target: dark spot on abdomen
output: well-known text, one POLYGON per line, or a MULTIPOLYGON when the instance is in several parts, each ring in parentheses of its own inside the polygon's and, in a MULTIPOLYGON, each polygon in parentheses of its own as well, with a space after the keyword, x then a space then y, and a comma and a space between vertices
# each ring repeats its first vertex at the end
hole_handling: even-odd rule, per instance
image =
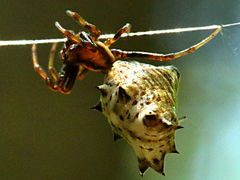
POLYGON ((124 119, 122 115, 119 116, 120 120, 122 120, 123 122, 124 119))
POLYGON ((156 159, 158 158, 153 158, 155 159, 152 159, 153 163, 157 165, 159 165, 160 164, 160 160, 156 159))

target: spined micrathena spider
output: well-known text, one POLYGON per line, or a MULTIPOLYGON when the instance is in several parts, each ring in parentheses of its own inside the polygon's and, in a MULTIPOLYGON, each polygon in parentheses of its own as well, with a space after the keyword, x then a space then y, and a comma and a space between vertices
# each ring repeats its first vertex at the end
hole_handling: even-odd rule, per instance
POLYGON ((87 71, 103 72, 107 72, 111 68, 113 64, 117 59, 134 58, 144 58, 153 60, 158 61, 165 61, 175 59, 190 53, 192 53, 205 44, 219 33, 221 29, 221 26, 217 29, 209 36, 197 44, 190 47, 186 49, 175 53, 163 54, 151 53, 147 52, 131 51, 124 51, 117 49, 110 49, 109 47, 120 38, 123 33, 127 33, 130 31, 131 25, 128 23, 119 30, 117 32, 114 37, 107 40, 103 42, 99 41, 99 36, 101 35, 101 31, 97 29, 95 25, 89 23, 81 17, 78 13, 67 10, 67 14, 77 21, 81 25, 90 31, 90 34, 83 31, 76 34, 69 30, 64 29, 58 22, 55 23, 56 27, 67 37, 67 41, 65 43, 63 48, 60 53, 63 61, 63 63, 60 74, 56 72, 53 65, 55 50, 56 52, 56 44, 53 44, 50 53, 48 69, 50 76, 42 69, 38 62, 36 52, 36 45, 32 45, 32 52, 34 68, 37 73, 43 78, 50 89, 54 91, 58 91, 65 94, 69 94, 73 86, 76 79, 83 79, 87 71))
POLYGON ((88 70, 105 73, 104 83, 98 87, 101 93, 100 101, 93 109, 100 111, 107 117, 114 135, 114 140, 124 137, 132 147, 138 159, 138 164, 141 175, 150 167, 164 175, 164 158, 167 153, 178 153, 175 143, 175 131, 183 127, 178 124, 181 118, 177 118, 176 107, 176 99, 180 75, 176 68, 172 66, 156 66, 130 61, 126 61, 116 60, 132 57, 139 57, 159 61, 165 61, 174 59, 193 52, 205 44, 220 32, 221 26, 217 29, 209 36, 197 44, 179 52, 167 54, 161 54, 133 51, 125 51, 114 49, 109 49, 110 45, 119 39, 123 33, 129 33, 131 25, 127 24, 116 33, 114 37, 109 39, 104 42, 99 41, 100 31, 93 25, 84 20, 80 15, 74 12, 67 11, 68 14, 83 26, 88 29, 91 33, 81 32, 75 35, 72 31, 65 30, 57 21, 55 25, 67 38, 64 48, 60 52, 63 62, 62 68, 60 73, 56 73, 53 64, 54 56, 56 49, 56 44, 53 44, 50 54, 48 68, 50 76, 44 71, 38 63, 36 53, 36 45, 33 45, 32 50, 34 68, 46 82, 51 90, 60 92, 66 94, 70 93, 76 79, 82 79, 88 70))

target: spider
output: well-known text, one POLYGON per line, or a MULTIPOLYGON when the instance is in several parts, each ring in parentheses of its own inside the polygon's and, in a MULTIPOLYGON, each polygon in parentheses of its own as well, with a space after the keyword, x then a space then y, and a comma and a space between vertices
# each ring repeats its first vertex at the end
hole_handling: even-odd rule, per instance
POLYGON ((36 50, 36 46, 37 45, 33 44, 32 49, 33 65, 35 70, 45 81, 47 85, 51 90, 60 92, 65 94, 69 94, 73 87, 74 83, 76 79, 82 80, 87 72, 88 71, 102 72, 104 73, 108 71, 112 66, 115 61, 120 58, 130 58, 134 57, 139 58, 144 58, 159 61, 166 61, 181 57, 190 53, 194 52, 213 38, 221 31, 221 27, 217 28, 214 32, 200 42, 188 48, 181 51, 175 53, 163 54, 151 53, 147 52, 131 51, 124 51, 117 49, 110 49, 109 47, 119 39, 123 33, 129 33, 132 26, 128 23, 118 30, 114 37, 102 42, 98 40, 102 32, 96 28, 96 26, 88 22, 81 17, 78 13, 67 10, 66 13, 75 20, 81 25, 90 31, 90 34, 83 31, 76 34, 72 31, 64 29, 58 22, 55 22, 55 26, 61 31, 63 35, 67 37, 67 41, 65 43, 63 48, 60 52, 63 62, 61 70, 58 74, 53 65, 54 57, 56 50, 56 43, 53 44, 50 53, 48 66, 49 76, 45 71, 39 64, 38 62, 36 50))

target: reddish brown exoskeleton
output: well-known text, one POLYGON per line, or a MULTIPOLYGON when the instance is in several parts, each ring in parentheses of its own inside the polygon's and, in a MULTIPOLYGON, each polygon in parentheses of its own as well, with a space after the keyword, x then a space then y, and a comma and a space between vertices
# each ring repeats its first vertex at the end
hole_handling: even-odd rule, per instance
POLYGON ((85 20, 76 12, 72 12, 68 10, 67 14, 73 18, 81 25, 90 31, 90 34, 83 31, 76 34, 69 30, 64 29, 58 22, 55 23, 56 27, 67 37, 67 41, 65 42, 64 47, 60 52, 63 62, 62 68, 59 74, 56 72, 53 65, 55 50, 56 52, 56 44, 53 44, 50 54, 48 68, 50 76, 42 69, 38 62, 36 52, 36 45, 32 45, 32 52, 34 68, 46 82, 46 83, 51 90, 60 92, 66 94, 70 93, 76 79, 82 79, 88 70, 93 71, 106 73, 112 66, 116 59, 122 59, 132 57, 139 58, 144 58, 159 61, 165 61, 175 59, 195 51, 199 48, 205 44, 219 33, 221 29, 221 26, 217 29, 209 36, 203 40, 199 43, 179 52, 167 54, 161 54, 144 52, 132 51, 125 51, 114 49, 109 48, 112 44, 120 38, 123 33, 127 33, 130 31, 131 25, 128 23, 124 26, 116 33, 114 37, 102 42, 98 40, 102 32, 98 30, 95 25, 89 23, 85 20))

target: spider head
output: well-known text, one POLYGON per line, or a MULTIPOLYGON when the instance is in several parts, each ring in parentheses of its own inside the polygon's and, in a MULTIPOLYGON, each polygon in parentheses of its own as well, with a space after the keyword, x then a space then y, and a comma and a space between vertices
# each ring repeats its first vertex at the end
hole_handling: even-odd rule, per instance
POLYGON ((68 37, 68 38, 63 48, 60 53, 64 62, 66 62, 76 64, 80 64, 87 60, 92 59, 95 55, 96 57, 97 46, 92 39, 90 35, 85 32, 79 32, 75 37, 75 38, 68 37))
POLYGON ((93 71, 105 71, 112 67, 112 63, 113 63, 115 59, 110 49, 105 45, 101 42, 97 40, 96 41, 94 37, 89 34, 85 32, 81 32, 75 35, 72 31, 69 31, 62 28, 59 24, 60 23, 56 23, 56 27, 67 37, 67 40, 62 51, 61 50, 61 55, 64 62, 71 64, 78 65, 83 67, 86 69, 93 71))

